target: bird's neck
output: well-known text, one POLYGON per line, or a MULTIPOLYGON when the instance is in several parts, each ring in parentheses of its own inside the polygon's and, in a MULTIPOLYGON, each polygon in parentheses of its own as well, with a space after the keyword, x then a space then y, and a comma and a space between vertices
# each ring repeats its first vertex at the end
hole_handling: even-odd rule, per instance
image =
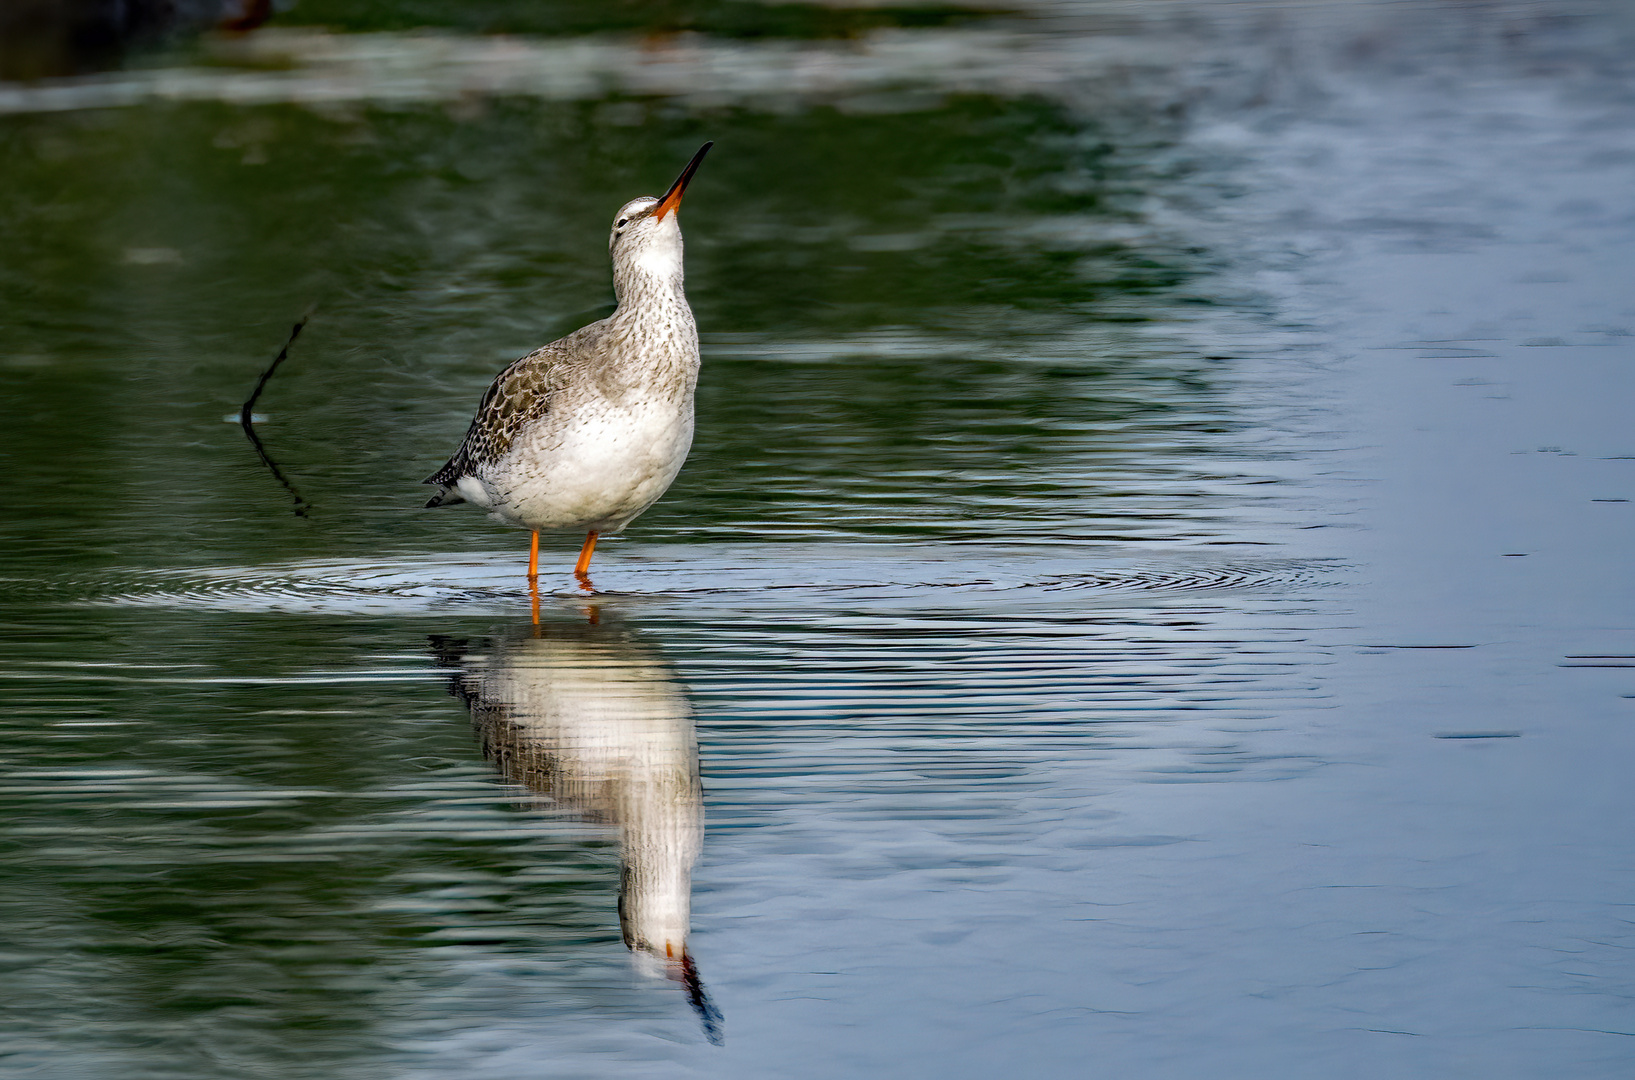
POLYGON ((616 287, 617 307, 612 320, 624 333, 640 339, 650 348, 665 352, 687 353, 696 351, 696 326, 684 293, 680 274, 665 278, 638 273, 626 276, 616 287))
POLYGON ((617 358, 608 376, 644 388, 662 387, 685 397, 692 393, 699 367, 697 328, 684 293, 679 265, 670 273, 657 274, 634 260, 618 268, 615 278, 617 309, 609 320, 615 346, 611 355, 617 358))
POLYGON ((683 245, 677 232, 673 237, 661 234, 639 248, 628 252, 615 263, 614 284, 620 309, 667 303, 674 296, 684 304, 683 287, 683 245))
POLYGON ((621 314, 659 311, 675 305, 686 307, 682 273, 678 264, 674 266, 673 272, 655 273, 638 263, 622 268, 625 272, 615 275, 615 292, 618 309, 621 314))
POLYGON ((616 311, 612 319, 623 329, 662 351, 696 352, 696 328, 684 292, 680 239, 675 244, 656 243, 617 265, 615 275, 616 311))

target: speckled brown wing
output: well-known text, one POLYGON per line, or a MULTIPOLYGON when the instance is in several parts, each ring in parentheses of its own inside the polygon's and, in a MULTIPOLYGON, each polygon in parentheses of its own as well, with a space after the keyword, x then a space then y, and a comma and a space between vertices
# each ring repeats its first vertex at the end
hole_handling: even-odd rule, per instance
POLYGON ((539 420, 549 411, 553 397, 560 387, 564 355, 559 343, 552 343, 515 361, 497 376, 482 399, 460 447, 444 466, 421 482, 442 486, 443 490, 426 504, 430 507, 464 501, 453 487, 461 477, 479 474, 482 467, 504 456, 521 430, 539 420))

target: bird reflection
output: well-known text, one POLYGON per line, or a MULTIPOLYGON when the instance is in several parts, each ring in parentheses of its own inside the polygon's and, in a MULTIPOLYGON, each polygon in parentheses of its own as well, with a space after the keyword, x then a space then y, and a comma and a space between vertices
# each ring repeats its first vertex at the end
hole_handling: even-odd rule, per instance
POLYGON ((559 809, 618 828, 621 844, 620 918, 624 942, 639 962, 683 984, 711 1043, 721 1042, 721 1016, 708 997, 687 947, 690 919, 691 872, 702 845, 703 813, 694 718, 675 670, 627 629, 592 612, 590 623, 529 625, 478 644, 433 638, 441 662, 456 669, 450 691, 466 701, 485 753, 508 780, 550 798, 559 809))

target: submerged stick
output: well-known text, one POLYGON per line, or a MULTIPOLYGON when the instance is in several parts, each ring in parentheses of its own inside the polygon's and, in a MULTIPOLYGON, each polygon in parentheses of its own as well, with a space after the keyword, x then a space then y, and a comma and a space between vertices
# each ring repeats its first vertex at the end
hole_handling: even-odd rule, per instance
POLYGON ((253 429, 253 407, 265 389, 272 375, 288 356, 291 347, 310 317, 310 310, 294 324, 287 340, 268 368, 263 372, 251 395, 244 403, 239 413, 239 423, 247 438, 263 464, 267 467, 274 477, 291 495, 295 501, 294 514, 301 517, 308 517, 311 505, 285 475, 269 454, 253 429))

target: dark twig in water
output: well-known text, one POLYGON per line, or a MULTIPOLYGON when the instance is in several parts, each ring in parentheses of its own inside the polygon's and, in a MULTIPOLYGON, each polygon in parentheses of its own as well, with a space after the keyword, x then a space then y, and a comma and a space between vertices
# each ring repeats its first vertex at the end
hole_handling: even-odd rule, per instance
POLYGON ((243 405, 240 411, 240 423, 246 427, 250 424, 254 405, 258 400, 274 372, 287 358, 291 347, 303 329, 310 317, 310 312, 301 317, 294 325, 286 342, 270 365, 262 374, 250 397, 243 405))
POLYGON ((690 954, 684 951, 681 961, 682 981, 692 1006, 699 1015, 705 1037, 713 1045, 722 1045, 724 1040, 722 1029, 723 1015, 710 1000, 690 954))
POLYGON ((291 495, 295 500, 294 515, 307 517, 312 506, 300 493, 271 457, 253 429, 253 409, 273 374, 287 357, 291 347, 310 317, 310 311, 293 325, 290 335, 273 361, 262 374, 250 397, 243 405, 239 413, 239 424, 263 464, 267 467, 274 477, 291 495))

